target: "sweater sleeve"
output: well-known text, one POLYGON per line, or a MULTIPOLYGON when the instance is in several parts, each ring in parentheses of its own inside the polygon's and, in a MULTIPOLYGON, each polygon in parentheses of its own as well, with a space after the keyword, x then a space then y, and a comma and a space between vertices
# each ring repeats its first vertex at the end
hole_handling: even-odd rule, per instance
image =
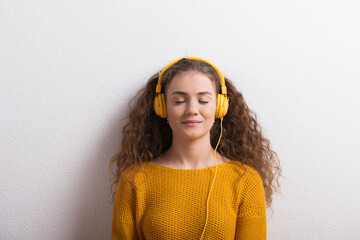
POLYGON ((244 176, 245 180, 242 184, 241 198, 239 207, 239 211, 237 216, 236 231, 236 240, 266 240, 266 210, 264 189, 262 180, 259 174, 254 170, 250 168, 248 174, 244 176))
POLYGON ((116 192, 114 205, 113 210, 112 230, 111 235, 111 240, 120 240, 137 239, 135 215, 135 191, 133 186, 131 182, 131 179, 129 175, 123 174, 119 180, 116 192))

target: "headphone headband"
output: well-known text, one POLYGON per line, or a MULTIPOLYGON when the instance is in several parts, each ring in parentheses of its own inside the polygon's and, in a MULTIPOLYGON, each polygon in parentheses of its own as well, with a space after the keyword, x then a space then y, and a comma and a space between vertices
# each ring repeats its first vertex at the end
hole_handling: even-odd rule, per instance
POLYGON ((227 93, 227 91, 225 83, 225 79, 223 74, 217 66, 211 62, 205 59, 199 57, 189 56, 187 57, 185 57, 179 58, 169 63, 163 70, 159 72, 158 82, 156 88, 156 93, 160 93, 161 91, 161 83, 162 77, 165 71, 173 65, 179 61, 183 59, 187 59, 194 60, 202 61, 208 64, 213 67, 218 74, 220 78, 221 88, 221 93, 226 95, 227 93))

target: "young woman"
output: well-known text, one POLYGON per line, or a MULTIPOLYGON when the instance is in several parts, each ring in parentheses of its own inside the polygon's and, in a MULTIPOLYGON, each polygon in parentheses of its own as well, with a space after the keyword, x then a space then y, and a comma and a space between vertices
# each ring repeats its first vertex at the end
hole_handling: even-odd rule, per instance
POLYGON ((204 59, 196 57, 185 57, 171 62, 159 73, 150 78, 145 87, 138 92, 122 133, 122 139, 119 153, 112 158, 110 168, 115 162, 116 168, 114 183, 118 185, 115 196, 111 239, 242 239, 247 240, 266 239, 266 208, 271 206, 273 192, 279 190, 278 178, 281 171, 277 155, 270 147, 270 142, 263 136, 255 114, 248 108, 242 95, 214 64, 204 59))

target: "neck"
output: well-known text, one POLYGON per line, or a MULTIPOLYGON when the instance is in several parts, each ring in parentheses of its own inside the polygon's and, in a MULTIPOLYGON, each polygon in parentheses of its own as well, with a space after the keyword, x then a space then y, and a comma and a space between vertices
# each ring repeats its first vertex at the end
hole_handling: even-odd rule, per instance
MULTIPOLYGON (((172 165, 178 168, 189 169, 195 169, 204 168, 215 165, 214 158, 214 150, 210 143, 210 135, 207 135, 201 138, 194 140, 190 140, 177 137, 173 135, 173 139, 172 144, 168 151, 165 154, 167 159, 171 159, 172 165)), ((220 154, 216 153, 217 165, 221 157, 220 154)))

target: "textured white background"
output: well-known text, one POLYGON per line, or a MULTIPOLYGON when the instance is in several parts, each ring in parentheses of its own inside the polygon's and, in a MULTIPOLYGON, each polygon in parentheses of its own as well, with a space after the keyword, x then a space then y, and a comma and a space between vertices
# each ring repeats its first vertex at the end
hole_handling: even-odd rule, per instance
POLYGON ((196 1, 190 0, 124 1, 64 0, 10 1, 0 0, 0 211, 0 239, 109 239, 111 226, 112 204, 109 193, 108 164, 110 158, 116 151, 120 138, 121 118, 127 114, 127 102, 151 75, 176 58, 188 55, 202 56, 217 64, 242 92, 250 108, 256 112, 260 123, 280 158, 285 178, 281 178, 282 192, 274 197, 274 216, 268 218, 268 240, 300 240, 359 239, 360 233, 360 147, 360 46, 360 3, 356 0, 320 0, 196 1))

